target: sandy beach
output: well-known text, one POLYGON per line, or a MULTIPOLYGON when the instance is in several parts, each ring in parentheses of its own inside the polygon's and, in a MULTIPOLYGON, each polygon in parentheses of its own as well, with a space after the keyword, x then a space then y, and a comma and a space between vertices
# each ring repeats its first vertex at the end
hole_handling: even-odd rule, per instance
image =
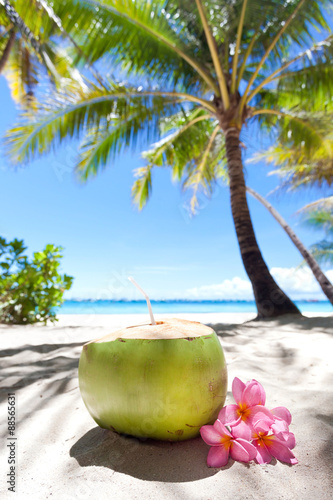
POLYGON ((1 498, 70 500, 68 499, 167 500, 274 499, 332 499, 333 458, 332 454, 333 420, 333 314, 309 314, 297 319, 290 317, 267 321, 252 321, 255 314, 193 314, 171 315, 202 322, 214 328, 218 335, 224 350, 228 366, 229 382, 227 403, 232 403, 231 383, 235 375, 243 380, 257 379, 265 387, 268 407, 287 406, 293 417, 291 431, 295 434, 297 444, 294 452, 300 463, 292 467, 274 460, 264 467, 254 463, 244 464, 230 460, 226 468, 212 469, 205 466, 209 447, 200 438, 178 443, 139 440, 122 436, 99 428, 86 410, 79 393, 77 368, 82 345, 86 342, 122 327, 148 321, 148 315, 61 315, 56 325, 44 326, 13 327, 0 325, 1 347, 1 454, 1 498), (15 392, 17 413, 16 448, 16 494, 7 490, 6 475, 9 471, 8 459, 7 394, 15 392))

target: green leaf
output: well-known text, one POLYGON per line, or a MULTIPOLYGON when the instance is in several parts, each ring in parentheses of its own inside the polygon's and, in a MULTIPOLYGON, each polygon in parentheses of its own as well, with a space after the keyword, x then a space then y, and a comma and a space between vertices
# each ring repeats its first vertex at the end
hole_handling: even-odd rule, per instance
POLYGON ((0 322, 16 324, 27 324, 56 319, 54 308, 58 307, 63 301, 63 293, 71 287, 73 278, 67 275, 58 274, 59 261, 62 257, 62 247, 47 244, 44 250, 33 254, 33 259, 29 260, 26 256, 21 256, 22 250, 26 250, 23 241, 15 239, 7 243, 4 238, 0 238, 0 244, 2 248, 0 255, 0 268, 4 270, 0 276, 0 322))

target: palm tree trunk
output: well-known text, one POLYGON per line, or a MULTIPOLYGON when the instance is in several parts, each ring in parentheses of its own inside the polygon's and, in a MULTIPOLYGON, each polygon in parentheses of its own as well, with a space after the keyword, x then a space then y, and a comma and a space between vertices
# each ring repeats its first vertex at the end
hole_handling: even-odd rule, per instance
POLYGON ((268 210, 285 231, 288 235, 303 257, 309 266, 314 276, 318 282, 322 290, 333 306, 333 286, 321 269, 317 262, 307 249, 299 239, 292 229, 278 212, 272 206, 268 201, 251 188, 247 187, 247 191, 255 198, 263 204, 268 210))
POLYGON ((246 198, 246 190, 241 153, 239 135, 239 130, 233 127, 225 130, 226 151, 229 179, 231 202, 231 208, 242 259, 244 266, 252 285, 258 312, 258 318, 270 318, 286 314, 300 314, 300 311, 284 292, 279 287, 271 275, 265 262, 261 254, 255 235, 246 198))
POLYGON ((12 29, 9 36, 8 40, 1 57, 0 60, 0 74, 1 74, 7 62, 12 48, 15 40, 16 34, 14 29, 12 29))

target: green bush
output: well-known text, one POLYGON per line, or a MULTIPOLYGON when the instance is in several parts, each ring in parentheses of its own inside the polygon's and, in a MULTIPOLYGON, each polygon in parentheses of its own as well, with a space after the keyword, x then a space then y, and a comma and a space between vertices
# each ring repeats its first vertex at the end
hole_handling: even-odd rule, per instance
POLYGON ((34 253, 31 261, 24 254, 25 250, 24 241, 15 239, 7 243, 5 239, 0 236, 0 322, 14 324, 30 324, 40 322, 57 321, 54 308, 62 304, 64 291, 69 290, 72 284, 73 278, 65 274, 61 276, 58 271, 63 248, 48 244, 43 251, 34 253))

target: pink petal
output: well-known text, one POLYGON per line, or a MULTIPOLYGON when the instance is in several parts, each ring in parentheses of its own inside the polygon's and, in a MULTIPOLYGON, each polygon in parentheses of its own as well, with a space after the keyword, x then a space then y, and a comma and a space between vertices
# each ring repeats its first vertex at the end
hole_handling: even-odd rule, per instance
POLYGON ((262 385, 258 382, 254 380, 257 384, 259 388, 261 395, 260 399, 260 403, 257 403, 264 406, 266 401, 266 394, 264 389, 262 385))
POLYGON ((273 415, 281 419, 287 423, 287 425, 290 425, 292 418, 292 417, 288 409, 284 407, 277 407, 273 409, 270 411, 274 414, 273 415))
POLYGON ((251 427, 248 426, 245 421, 240 420, 239 422, 234 425, 231 426, 231 432, 233 437, 236 438, 240 438, 244 439, 248 441, 251 439, 252 432, 251 431, 251 427))
POLYGON ((254 381, 251 381, 246 387, 243 392, 242 397, 242 403, 247 405, 245 406, 250 407, 257 405, 261 405, 262 397, 262 392, 260 387, 259 386, 258 382, 254 381))
POLYGON ((289 433, 288 436, 288 437, 285 441, 287 446, 289 449, 293 449, 296 445, 296 441, 295 436, 293 433, 289 433))
POLYGON ((208 467, 221 467, 225 466, 228 462, 229 456, 229 448, 227 448, 223 446, 218 446, 220 447, 214 447, 210 448, 207 459, 207 463, 208 467))
POLYGON ((218 419, 224 424, 229 424, 238 420, 239 418, 238 413, 237 415, 238 406, 236 405, 227 405, 221 409, 218 415, 218 419))
POLYGON ((276 417, 274 423, 271 427, 274 433, 274 434, 281 433, 287 433, 289 432, 289 428, 287 423, 283 420, 279 418, 276 417))
POLYGON ((259 464, 263 464, 270 463, 272 458, 272 457, 268 450, 263 446, 259 446, 257 440, 253 440, 252 444, 253 444, 257 451, 256 460, 259 464))
POLYGON ((213 446, 220 446, 221 444, 221 439, 222 437, 220 433, 211 425, 205 425, 200 428, 200 433, 202 438, 208 445, 213 446))
POLYGON ((230 450, 230 455, 234 460, 244 462, 248 462, 249 460, 249 455, 247 451, 242 445, 241 443, 236 440, 234 440, 231 445, 230 450))
POLYGON ((242 401, 242 395, 244 390, 246 386, 245 385, 239 378, 235 377, 232 384, 232 392, 235 400, 237 404, 241 403, 242 401))
POLYGON ((270 429, 270 422, 264 419, 260 420, 258 420, 254 425, 254 429, 256 433, 260 433, 258 432, 264 433, 268 433, 270 429))
POLYGON ((257 405, 250 408, 249 409, 250 411, 248 417, 248 422, 251 426, 255 425, 256 422, 260 420, 267 422, 267 424, 272 425, 274 422, 274 418, 271 412, 265 407, 261 405, 257 405))
POLYGON ((288 463, 294 464, 298 463, 296 458, 289 448, 280 440, 276 436, 272 436, 271 440, 265 443, 265 445, 269 451, 274 457, 283 462, 288 463))
POLYGON ((275 434, 277 438, 283 442, 289 449, 293 449, 296 445, 296 442, 294 434, 290 432, 285 432, 281 433, 275 434))
MULTIPOLYGON (((290 432, 289 431, 281 431, 276 428, 275 424, 271 426, 271 430, 272 430, 274 435, 278 437, 278 439, 279 439, 285 443, 288 441, 290 432)), ((292 440, 291 442, 293 442, 292 440)))
POLYGON ((217 419, 214 424, 213 426, 215 430, 219 433, 220 437, 220 438, 226 435, 231 438, 233 437, 231 433, 229 431, 223 424, 219 419, 217 419))
POLYGON ((230 453, 231 457, 235 460, 246 462, 250 461, 255 459, 257 452, 256 448, 248 441, 243 439, 237 439, 232 442, 230 453), (243 458, 247 455, 247 459, 243 458))

